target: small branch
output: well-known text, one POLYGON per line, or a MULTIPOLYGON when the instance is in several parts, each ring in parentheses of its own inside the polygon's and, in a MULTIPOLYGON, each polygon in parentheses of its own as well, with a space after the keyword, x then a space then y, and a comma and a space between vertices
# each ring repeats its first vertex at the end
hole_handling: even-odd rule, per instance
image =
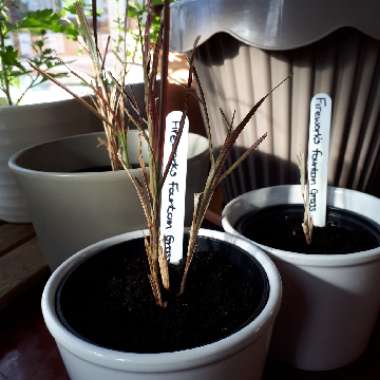
MULTIPOLYGON (((4 93, 7 99, 7 101, 9 105, 13 105, 13 101, 11 96, 10 87, 10 83, 8 75, 8 71, 6 65, 5 65, 3 60, 1 58, 1 74, 3 78, 4 89, 3 87, 2 90, 4 93)), ((0 47, 2 51, 5 51, 5 36, 0 32, 0 47)), ((1 31, 2 27, 0 30, 1 31)))
POLYGON ((96 49, 98 50, 98 44, 97 25, 97 0, 92 0, 92 18, 93 32, 95 44, 96 49))
POLYGON ((32 88, 33 88, 39 77, 39 75, 36 75, 29 84, 24 90, 20 96, 17 100, 15 104, 18 105, 19 105, 21 101, 29 90, 32 88))

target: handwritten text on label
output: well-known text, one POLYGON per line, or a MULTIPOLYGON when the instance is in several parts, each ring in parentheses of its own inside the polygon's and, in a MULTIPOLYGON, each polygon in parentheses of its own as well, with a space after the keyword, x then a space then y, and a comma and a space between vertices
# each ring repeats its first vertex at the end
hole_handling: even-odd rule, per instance
MULTIPOLYGON (((171 263, 177 263, 182 259, 183 253, 183 239, 184 229, 185 207, 186 184, 189 123, 187 118, 186 118, 181 138, 172 162, 165 182, 162 190, 161 215, 160 225, 161 227, 161 237, 166 257, 171 263)), ((182 112, 177 111, 173 111, 166 117, 166 127, 164 151, 163 164, 163 170, 165 169, 180 127, 180 121, 182 117, 182 112)))
POLYGON ((331 118, 331 99, 329 95, 321 93, 314 96, 311 101, 310 108, 309 145, 308 146, 308 171, 309 193, 309 211, 315 226, 324 227, 326 223, 327 182, 328 178, 328 160, 331 118))

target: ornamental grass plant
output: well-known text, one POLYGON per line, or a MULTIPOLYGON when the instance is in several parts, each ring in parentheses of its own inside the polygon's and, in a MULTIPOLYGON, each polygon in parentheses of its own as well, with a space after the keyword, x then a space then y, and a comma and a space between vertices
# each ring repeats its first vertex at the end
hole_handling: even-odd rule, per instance
MULTIPOLYGON (((122 49, 112 49, 110 37, 108 38, 105 50, 101 52, 98 46, 96 13, 96 1, 93 1, 93 19, 91 28, 80 2, 75 3, 78 24, 83 44, 91 58, 93 73, 91 78, 85 78, 71 69, 71 73, 92 89, 94 95, 92 104, 88 104, 48 72, 34 65, 34 69, 48 78, 71 94, 102 121, 106 137, 106 146, 113 170, 124 169, 134 186, 143 210, 149 231, 145 239, 145 249, 148 265, 148 275, 156 304, 164 308, 167 303, 166 294, 173 292, 180 295, 185 291, 188 272, 197 246, 197 236, 214 192, 222 181, 245 159, 251 154, 266 137, 266 133, 252 143, 251 147, 231 165, 226 167, 227 159, 234 144, 260 106, 283 81, 256 103, 240 122, 236 122, 236 111, 229 120, 224 110, 220 110, 227 133, 224 143, 215 154, 207 106, 201 84, 199 82, 197 71, 193 64, 193 55, 188 58, 189 73, 186 88, 187 99, 195 94, 190 90, 194 79, 198 83, 198 99, 204 115, 209 146, 210 169, 203 191, 194 195, 194 209, 188 244, 184 259, 180 263, 182 275, 179 287, 172 286, 169 276, 169 261, 165 254, 160 232, 161 193, 172 163, 175 158, 184 127, 187 114, 187 101, 183 106, 182 115, 177 134, 167 163, 162 162, 167 111, 170 15, 170 0, 164 0, 160 16, 159 31, 155 31, 156 8, 153 0, 146 0, 143 5, 145 10, 144 15, 138 19, 138 37, 141 42, 141 49, 144 78, 144 91, 145 109, 140 109, 134 96, 125 81, 128 70, 128 53, 125 38, 121 44, 122 49), (136 176, 130 166, 127 148, 128 133, 129 127, 139 130, 138 164, 143 176, 136 176), (105 64, 110 53, 115 55, 119 67, 112 72, 107 69, 105 64), (148 147, 148 160, 144 160, 142 150, 143 143, 148 147)), ((128 2, 127 2, 123 21, 125 37, 127 32, 128 18, 128 2)), ((194 51, 197 44, 195 40, 194 51)))

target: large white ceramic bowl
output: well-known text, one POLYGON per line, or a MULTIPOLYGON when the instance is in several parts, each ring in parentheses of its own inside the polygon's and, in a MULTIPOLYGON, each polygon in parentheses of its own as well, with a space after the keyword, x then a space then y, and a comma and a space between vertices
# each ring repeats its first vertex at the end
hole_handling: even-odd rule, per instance
POLYGON ((25 197, 8 167, 8 161, 11 155, 20 150, 36 144, 40 144, 55 139, 78 134, 101 131, 101 124, 93 114, 82 106, 76 99, 39 104, 15 106, 0 106, 0 219, 9 222, 24 223, 32 221, 25 197))
MULTIPOLYGON (((16 174, 16 178, 27 199, 33 222, 42 251, 52 270, 71 255, 90 244, 114 235, 147 227, 145 219, 133 185, 125 171, 81 172, 75 171, 88 167, 109 165, 109 158, 105 148, 99 145, 99 139, 105 140, 104 132, 99 132, 60 139, 28 148, 13 155, 9 162, 11 170, 16 174)), ((188 169, 189 173, 187 185, 186 204, 186 223, 190 223, 193 206, 193 194, 202 190, 208 173, 208 140, 201 135, 189 133, 188 169)), ((128 140, 128 149, 131 163, 137 163, 138 131, 130 130, 128 140)), ((133 175, 142 176, 142 169, 132 169, 133 175)), ((148 148, 143 144, 143 155, 148 156, 148 148)))

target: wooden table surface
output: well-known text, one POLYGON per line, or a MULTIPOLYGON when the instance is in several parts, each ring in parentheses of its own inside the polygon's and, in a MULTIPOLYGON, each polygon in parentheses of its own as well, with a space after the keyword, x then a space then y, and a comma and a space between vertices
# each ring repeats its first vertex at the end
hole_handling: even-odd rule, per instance
MULTIPOLYGON (((0 224, 0 376, 0 380, 69 380, 54 342, 44 325, 40 309, 40 297, 43 285, 48 276, 48 271, 40 254, 31 225, 20 225, 0 224), (12 287, 16 286, 16 291, 12 287)), ((365 380, 380 380, 380 320, 379 320, 367 350, 361 358, 350 366, 338 370, 325 372, 308 372, 296 370, 285 365, 268 360, 264 376, 264 380, 365 380)))

